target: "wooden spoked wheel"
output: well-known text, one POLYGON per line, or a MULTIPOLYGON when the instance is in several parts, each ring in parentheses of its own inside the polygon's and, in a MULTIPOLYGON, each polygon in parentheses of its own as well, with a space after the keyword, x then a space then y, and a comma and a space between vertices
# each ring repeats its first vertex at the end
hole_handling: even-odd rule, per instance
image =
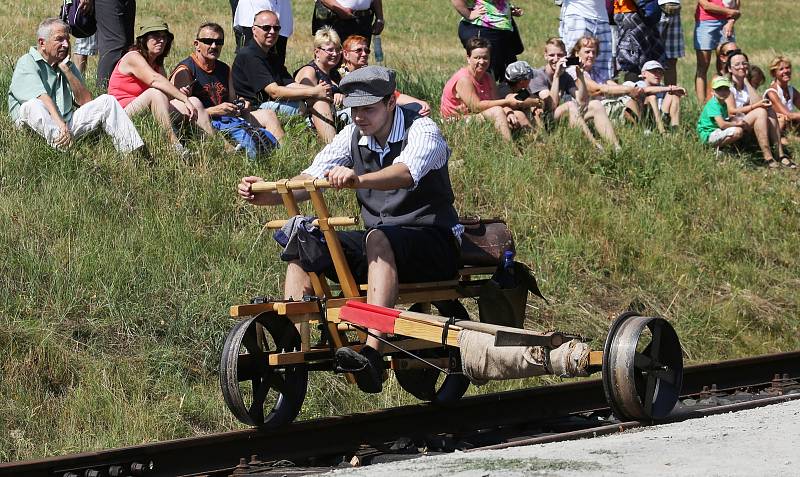
MULTIPOLYGON (((466 392, 470 384, 468 378, 462 374, 451 374, 444 376, 442 372, 432 367, 403 370, 395 370, 396 379, 402 388, 420 400, 429 401, 435 404, 445 404, 459 400, 466 392)), ((432 302, 431 305, 439 312, 440 316, 453 317, 460 319, 470 319, 466 310, 457 300, 432 302)), ((448 351, 441 347, 413 352, 419 356, 425 358, 439 358, 448 357, 448 351)), ((419 312, 423 310, 423 304, 417 303, 410 307, 409 311, 419 312)), ((398 353, 397 357, 406 358, 409 356, 398 353)))
POLYGON ((678 400, 683 378, 683 362, 681 346, 676 332, 669 322, 660 317, 645 317, 629 312, 619 316, 612 326, 605 343, 602 370, 602 375, 605 394, 615 416, 622 420, 659 420, 668 416, 678 400))
POLYGON ((295 365, 269 366, 269 356, 300 349, 301 339, 294 325, 285 317, 270 311, 238 322, 226 337, 220 362, 220 384, 225 403, 236 418, 245 424, 262 427, 276 427, 293 421, 300 412, 307 388, 308 371, 303 364, 295 365))

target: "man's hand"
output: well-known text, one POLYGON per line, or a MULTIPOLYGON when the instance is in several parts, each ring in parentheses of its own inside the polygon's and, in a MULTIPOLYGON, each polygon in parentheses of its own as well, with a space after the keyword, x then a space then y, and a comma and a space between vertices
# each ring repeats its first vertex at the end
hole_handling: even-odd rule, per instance
POLYGON ((351 19, 356 17, 353 13, 352 9, 345 7, 341 7, 341 10, 340 10, 336 12, 340 19, 351 19))
POLYGON ((506 96, 504 106, 516 110, 521 110, 525 108, 525 103, 516 98, 516 94, 512 93, 506 96))
POLYGON ((242 178, 237 188, 238 195, 244 200, 255 205, 270 205, 271 203, 268 199, 270 195, 274 195, 269 192, 253 193, 251 189, 251 185, 257 182, 263 182, 262 177, 252 176, 248 176, 243 178, 242 178))
POLYGON ((512 6, 511 9, 511 15, 515 17, 519 17, 523 15, 524 14, 524 10, 522 8, 514 6, 512 6))
POLYGON ((187 109, 187 116, 190 121, 198 116, 198 114, 197 110, 188 97, 185 99, 184 104, 187 109))
POLYGON ((375 35, 380 35, 384 28, 385 24, 383 19, 377 18, 376 18, 373 24, 372 29, 372 34, 375 35))
POLYGON ((564 57, 559 60, 556 64, 554 71, 554 78, 560 77, 560 76, 564 71, 566 68, 567 57, 564 57))
POLYGON ((59 125, 60 134, 55 138, 54 145, 59 148, 67 148, 72 142, 73 137, 71 133, 67 124, 62 121, 59 125))
POLYGON ((240 114, 240 110, 235 104, 228 102, 224 102, 219 104, 214 107, 214 113, 216 114, 232 116, 237 116, 240 114))
POLYGON ((332 188, 336 189, 349 188, 356 188, 359 182, 359 178, 353 169, 341 166, 335 166, 326 172, 325 176, 332 188))
POLYGON ((421 107, 418 113, 420 116, 425 117, 429 116, 431 112, 431 110, 430 105, 426 102, 421 100, 420 99, 419 104, 421 104, 421 107))
POLYGON ((681 97, 686 95, 687 93, 686 89, 682 87, 674 86, 672 88, 668 93, 677 96, 681 97))
POLYGON ((342 107, 344 96, 344 94, 340 93, 335 93, 333 97, 333 104, 338 108, 342 107))
POLYGON ((79 0, 78 10, 85 15, 91 14, 94 10, 94 0, 79 0))

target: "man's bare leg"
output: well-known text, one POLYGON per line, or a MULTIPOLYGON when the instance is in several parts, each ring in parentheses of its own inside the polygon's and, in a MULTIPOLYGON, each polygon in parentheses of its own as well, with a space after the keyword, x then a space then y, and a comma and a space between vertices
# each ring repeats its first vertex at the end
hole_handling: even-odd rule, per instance
MULTIPOLYGON (((367 303, 387 307, 393 307, 397 299, 399 284, 394 255, 391 244, 385 234, 379 230, 373 230, 368 233, 366 240, 366 251, 368 263, 368 282, 367 303)), ((376 337, 369 336, 365 344, 380 352, 380 342, 376 337)), ((370 330, 372 334, 381 335, 377 330, 370 330)))
MULTIPOLYGON (((259 109, 250 112, 247 116, 254 118, 256 122, 275 136, 279 143, 282 143, 285 135, 285 133, 275 112, 267 109, 259 109)), ((246 115, 245 119, 249 120, 246 115)))

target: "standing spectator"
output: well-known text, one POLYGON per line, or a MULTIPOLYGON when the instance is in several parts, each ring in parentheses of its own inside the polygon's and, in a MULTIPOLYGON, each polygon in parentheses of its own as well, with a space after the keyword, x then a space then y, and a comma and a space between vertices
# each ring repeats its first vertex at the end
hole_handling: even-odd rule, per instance
POLYGON ((190 153, 180 142, 173 128, 173 114, 176 118, 194 121, 207 134, 214 134, 209 117, 202 104, 197 98, 190 98, 185 92, 178 89, 165 77, 164 58, 169 54, 174 37, 163 20, 157 17, 143 19, 138 26, 135 43, 116 65, 109 80, 108 90, 125 109, 126 113, 131 117, 149 111, 163 129, 176 152, 183 157, 190 153))
POLYGON ((358 35, 365 38, 368 47, 371 43, 371 35, 381 35, 385 25, 382 0, 316 0, 312 17, 312 25, 311 34, 315 35, 320 28, 328 26, 334 29, 342 42, 352 35, 358 35))
POLYGON ((492 54, 490 71, 496 81, 502 80, 507 66, 517 60, 517 54, 523 53, 523 47, 519 33, 513 20, 513 16, 522 16, 523 9, 512 6, 508 0, 471 0, 472 6, 468 6, 468 0, 451 0, 455 9, 463 17, 459 24, 458 33, 463 46, 467 48, 467 43, 471 38, 478 37, 486 39, 489 43, 492 54))
POLYGON ((662 13, 658 26, 659 31, 664 48, 664 55, 665 59, 664 70, 664 83, 667 85, 677 85, 677 60, 685 55, 685 44, 681 22, 681 0, 658 0, 662 13))
POLYGON ((16 126, 26 125, 45 138, 50 146, 60 149, 68 148, 74 140, 101 127, 110 136, 116 149, 121 152, 130 152, 139 149, 148 157, 142 140, 131 121, 114 98, 109 95, 102 95, 93 100, 83 81, 82 75, 70 61, 66 61, 70 51, 69 26, 60 19, 50 18, 41 22, 37 29, 37 46, 33 47, 16 62, 8 94, 9 115, 16 126))
MULTIPOLYGON (((636 81, 645 62, 652 59, 660 59, 664 54, 664 47, 658 27, 658 22, 653 20, 653 16, 649 16, 645 6, 649 2, 653 8, 657 5, 654 0, 643 1, 639 0, 614 0, 614 21, 617 26, 619 37, 618 41, 616 63, 619 71, 624 72, 626 81, 636 81)), ((660 19, 660 9, 656 9, 657 15, 660 19)))
POLYGON ((291 0, 239 0, 234 15, 233 27, 236 40, 236 53, 253 39, 253 32, 254 18, 257 13, 266 10, 274 12, 280 21, 281 29, 276 43, 274 47, 281 64, 285 63, 288 38, 293 34, 293 17, 291 0))
POLYGON ((489 72, 491 49, 488 41, 483 38, 476 37, 469 40, 466 47, 467 59, 467 65, 455 73, 445 84, 441 98, 441 116, 446 119, 475 118, 481 120, 485 119, 491 121, 504 140, 512 141, 512 130, 521 127, 520 118, 530 127, 522 112, 517 116, 515 109, 520 110, 524 108, 522 102, 513 96, 500 98, 494 80, 489 72))
POLYGON ((736 19, 740 17, 740 10, 723 6, 725 0, 698 0, 695 14, 694 47, 696 51, 697 62, 695 80, 695 90, 698 103, 705 103, 707 83, 707 74, 712 52, 723 42, 735 40, 734 27, 736 19))
POLYGON ((81 4, 90 4, 94 1, 94 8, 97 27, 97 40, 99 57, 97 75, 97 87, 106 88, 115 66, 130 45, 134 44, 134 27, 136 8, 136 0, 81 0, 81 4))
POLYGON ((559 34, 567 51, 571 50, 579 39, 585 36, 591 36, 597 38, 599 42, 597 56, 591 75, 592 79, 598 83, 604 83, 614 76, 614 59, 612 55, 612 37, 608 17, 608 12, 605 0, 564 0, 561 11, 561 19, 559 29, 559 34))
POLYGON ((88 37, 75 39, 75 47, 72 53, 72 62, 76 65, 82 76, 85 76, 88 61, 88 57, 97 55, 98 51, 97 46, 96 33, 88 37))
POLYGON ((241 117, 252 125, 265 128, 279 140, 283 138, 281 126, 274 111, 264 110, 250 111, 250 101, 240 100, 233 87, 230 67, 219 59, 224 42, 224 31, 221 26, 215 23, 205 23, 200 26, 193 44, 195 50, 190 56, 179 63, 171 73, 170 80, 176 87, 199 100, 212 120, 225 116, 241 117))
POLYGON ((257 108, 270 110, 288 116, 304 114, 306 110, 305 100, 333 102, 332 86, 324 81, 313 87, 296 83, 273 48, 278 40, 278 35, 281 30, 281 25, 276 13, 266 10, 257 13, 252 28, 253 40, 240 50, 234 60, 232 71, 234 86, 238 94, 252 103, 257 108))

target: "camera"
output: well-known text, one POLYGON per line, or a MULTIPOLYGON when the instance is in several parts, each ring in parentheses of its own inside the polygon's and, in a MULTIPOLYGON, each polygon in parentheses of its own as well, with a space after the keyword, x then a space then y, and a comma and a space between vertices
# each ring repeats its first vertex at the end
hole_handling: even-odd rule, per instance
POLYGON ((523 89, 519 91, 515 94, 515 99, 519 101, 523 101, 530 97, 530 91, 527 89, 523 89))
POLYGON ((575 66, 580 65, 580 61, 577 56, 571 56, 567 58, 566 62, 566 66, 575 66))
POLYGON ((245 102, 241 99, 236 99, 233 104, 240 110, 241 110, 245 108, 245 102))

